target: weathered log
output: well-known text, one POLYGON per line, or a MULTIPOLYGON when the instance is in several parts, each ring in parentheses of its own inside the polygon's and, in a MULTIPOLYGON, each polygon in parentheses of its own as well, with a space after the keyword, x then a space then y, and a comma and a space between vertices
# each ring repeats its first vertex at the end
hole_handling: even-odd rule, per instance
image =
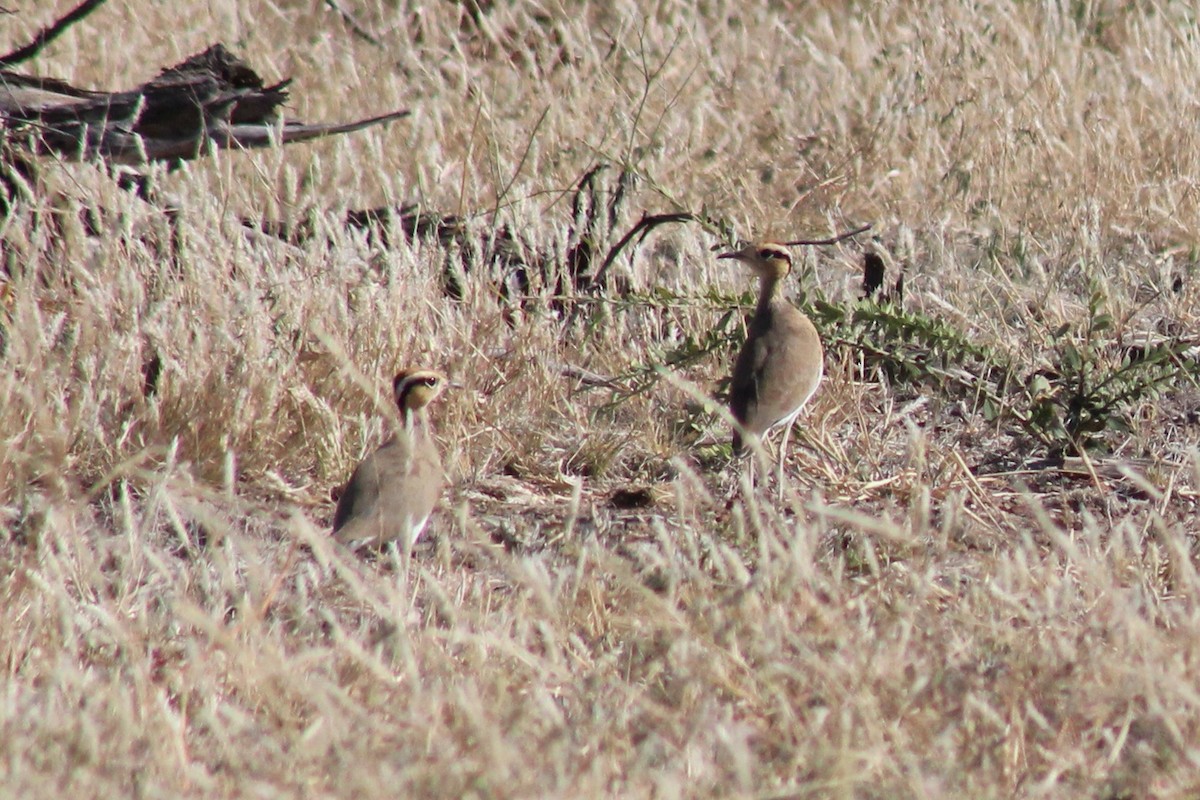
POLYGON ((218 43, 134 89, 118 93, 80 89, 63 81, 0 70, 0 127, 8 140, 39 154, 52 154, 67 160, 102 160, 113 164, 140 165, 162 160, 175 164, 203 156, 212 148, 260 148, 351 132, 406 116, 410 112, 398 111, 345 123, 306 123, 282 119, 278 109, 288 98, 289 79, 268 86, 247 63, 218 43))

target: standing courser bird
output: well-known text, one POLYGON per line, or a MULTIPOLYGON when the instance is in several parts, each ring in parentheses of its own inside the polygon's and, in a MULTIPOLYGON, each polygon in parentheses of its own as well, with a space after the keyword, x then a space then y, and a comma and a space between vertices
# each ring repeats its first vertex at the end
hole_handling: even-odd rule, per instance
POLYGON ((735 363, 730 389, 730 410, 738 425, 733 434, 733 452, 738 455, 743 449, 743 434, 761 438, 778 425, 785 426, 779 453, 778 478, 782 488, 783 461, 793 421, 816 390, 823 376, 823 348, 813 322, 785 299, 775 297, 779 285, 792 270, 791 256, 783 245, 768 242, 748 245, 739 250, 722 254, 718 259, 734 259, 748 266, 759 279, 759 297, 746 340, 735 363))
POLYGON ((333 524, 334 535, 337 540, 354 548, 370 545, 376 547, 395 540, 403 553, 407 553, 419 538, 440 495, 444 484, 443 466, 425 414, 425 407, 440 394, 446 384, 446 378, 438 372, 426 370, 399 372, 393 380, 394 398, 400 412, 402 427, 357 466, 338 501, 333 524))

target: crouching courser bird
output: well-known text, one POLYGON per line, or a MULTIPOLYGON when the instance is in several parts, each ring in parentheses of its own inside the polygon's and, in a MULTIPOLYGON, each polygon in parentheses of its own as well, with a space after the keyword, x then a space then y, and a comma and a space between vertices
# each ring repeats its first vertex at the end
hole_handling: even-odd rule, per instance
POLYGON ((722 254, 718 259, 734 259, 749 267, 759 280, 758 302, 749 326, 748 336, 735 362, 730 389, 730 410, 738 425, 732 434, 734 455, 742 453, 745 434, 762 439, 774 426, 784 426, 778 461, 778 476, 780 491, 782 486, 783 461, 793 421, 815 392, 823 376, 823 350, 817 330, 805 315, 784 299, 775 297, 779 284, 790 274, 792 263, 789 252, 779 243, 750 244, 739 250, 722 254))
POLYGON ((425 370, 414 370, 398 373, 393 380, 394 398, 400 412, 402 427, 357 466, 338 500, 333 527, 335 539, 356 549, 365 546, 379 546, 395 541, 406 554, 420 537, 431 513, 440 497, 445 479, 442 463, 424 410, 444 389, 447 380, 439 372, 425 370))

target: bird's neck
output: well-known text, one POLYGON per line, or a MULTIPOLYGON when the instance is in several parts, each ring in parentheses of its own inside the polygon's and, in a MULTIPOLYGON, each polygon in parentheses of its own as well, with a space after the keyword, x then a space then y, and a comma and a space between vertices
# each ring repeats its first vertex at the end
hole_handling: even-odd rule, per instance
POLYGON ((768 308, 774 300, 777 288, 781 280, 780 276, 762 276, 760 280, 759 295, 756 310, 756 314, 765 313, 768 308))
POLYGON ((401 412, 402 429, 407 433, 411 433, 419 427, 423 422, 423 411, 418 409, 404 408, 401 412))

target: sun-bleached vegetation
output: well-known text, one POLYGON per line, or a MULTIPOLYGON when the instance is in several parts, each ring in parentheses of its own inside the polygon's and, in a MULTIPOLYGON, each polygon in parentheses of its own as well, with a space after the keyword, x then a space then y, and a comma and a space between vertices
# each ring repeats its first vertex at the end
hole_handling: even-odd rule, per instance
MULTIPOLYGON (((1196 567, 1199 406, 1196 352, 1200 26, 1187 3, 1057 2, 583 4, 137 0, 102 7, 24 67, 80 85, 120 89, 221 40, 272 81, 292 75, 294 117, 343 121, 409 108, 410 117, 332 140, 246 153, 226 151, 150 175, 159 203, 119 189, 102 165, 38 159, 36 179, 0 224, 0 656, 0 784, 11 797, 1003 797, 1188 798, 1200 790, 1199 577, 1196 567), (740 238, 822 238, 870 222, 870 233, 831 246, 797 249, 788 294, 809 310, 827 342, 826 378, 793 434, 783 501, 741 485, 719 396, 742 334, 751 284, 711 252, 740 238), (443 369, 453 381, 434 413, 450 487, 415 553, 359 557, 331 541, 332 494, 384 434, 391 374, 412 365, 443 369), (861 299, 864 253, 881 258, 888 298, 861 299), (645 214, 675 217, 616 247, 645 214)), ((19 3, 3 18, 6 51, 67 10, 19 3)))

